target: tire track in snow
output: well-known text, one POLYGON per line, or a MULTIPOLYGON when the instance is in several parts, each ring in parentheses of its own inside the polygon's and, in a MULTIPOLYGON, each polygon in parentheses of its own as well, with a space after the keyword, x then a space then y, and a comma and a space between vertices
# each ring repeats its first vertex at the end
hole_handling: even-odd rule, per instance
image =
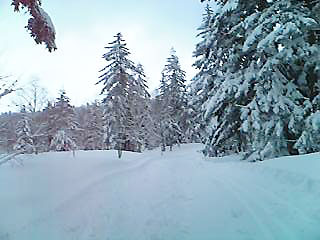
POLYGON ((95 187, 102 183, 107 179, 114 176, 118 176, 123 174, 126 173, 140 169, 145 167, 152 162, 155 161, 150 158, 146 158, 146 159, 136 164, 122 169, 114 170, 109 172, 103 176, 95 179, 88 184, 72 196, 67 199, 61 203, 59 205, 56 209, 57 210, 61 208, 62 211, 64 205, 68 205, 70 202, 73 203, 73 201, 79 198, 84 195, 87 195, 89 191, 90 191, 95 187))
POLYGON ((143 168, 155 161, 158 161, 151 158, 145 158, 147 159, 141 160, 137 163, 123 168, 111 171, 102 176, 95 179, 88 184, 76 193, 67 199, 60 203, 54 208, 46 214, 39 217, 31 221, 20 227, 15 231, 9 234, 8 240, 17 239, 14 237, 24 231, 28 231, 29 229, 33 229, 33 225, 34 226, 40 225, 50 221, 50 219, 53 219, 55 215, 67 209, 71 206, 74 207, 74 204, 81 196, 86 195, 96 186, 103 182, 107 179, 111 177, 116 176, 143 168))
POLYGON ((284 206, 288 206, 296 212, 294 213, 297 213, 299 218, 306 222, 310 224, 313 224, 313 219, 311 218, 306 214, 297 206, 280 195, 272 191, 267 191, 266 188, 257 184, 253 185, 251 184, 247 181, 242 178, 237 178, 236 181, 234 175, 232 176, 228 176, 229 179, 234 179, 232 182, 234 183, 236 182, 236 185, 241 186, 241 185, 253 187, 254 188, 262 193, 262 195, 267 196, 267 198, 275 200, 276 202, 281 204, 284 206), (240 184, 241 181, 244 184, 240 184))
MULTIPOLYGON (((252 192, 260 196, 264 196, 261 199, 265 202, 265 206, 270 205, 274 206, 273 212, 276 213, 283 211, 287 209, 289 214, 290 214, 291 218, 285 217, 286 222, 282 222, 286 229, 291 229, 296 232, 297 228, 300 233, 304 234, 314 232, 314 229, 312 229, 312 226, 318 226, 320 222, 316 220, 308 215, 290 200, 285 198, 280 194, 273 191, 272 192, 273 188, 269 188, 266 186, 262 186, 256 183, 257 184, 252 184, 245 176, 241 177, 236 177, 236 175, 228 175, 227 179, 232 182, 232 184, 237 186, 238 188, 242 189, 244 188, 240 186, 248 186, 254 191, 244 190, 252 196, 252 192), (294 219, 298 219, 303 225, 298 222, 294 222, 291 225, 289 221, 294 219), (306 231, 308 228, 309 232, 306 231)), ((248 168, 241 167, 246 171, 248 171, 248 168)), ((315 238, 315 239, 319 239, 319 235, 315 238)), ((301 235, 299 239, 303 238, 301 235)), ((281 216, 278 217, 281 219, 281 216)))
POLYGON ((165 188, 160 191, 165 195, 171 193, 165 197, 159 202, 155 204, 152 200, 152 204, 148 207, 151 209, 151 214, 148 218, 146 223, 148 226, 145 231, 145 239, 186 239, 189 232, 190 226, 187 226, 183 220, 185 218, 181 217, 186 213, 187 209, 185 205, 186 201, 190 200, 185 190, 181 185, 181 177, 179 174, 181 170, 177 166, 176 164, 172 164, 172 161, 166 160, 165 165, 159 166, 166 169, 165 173, 168 175, 161 175, 157 176, 155 183, 159 184, 164 184, 165 188), (163 183, 163 176, 167 180, 163 183), (174 209, 174 212, 171 210, 174 209))
MULTIPOLYGON (((316 225, 320 225, 320 207, 317 203, 320 196, 320 179, 299 172, 267 166, 258 166, 254 164, 246 165, 246 170, 253 171, 263 177, 269 179, 273 179, 276 181, 276 185, 281 187, 280 191, 289 192, 291 196, 290 200, 298 198, 296 201, 303 207, 306 214, 304 215, 312 216, 312 219, 317 222, 316 225)), ((320 234, 317 239, 320 239, 320 234)))
MULTIPOLYGON (((241 202, 245 202, 247 207, 250 211, 254 213, 255 219, 258 219, 259 225, 263 225, 263 229, 269 233, 268 240, 273 239, 279 239, 301 240, 291 232, 289 225, 283 223, 278 220, 270 210, 265 207, 265 204, 261 204, 260 201, 265 202, 264 198, 260 197, 259 199, 255 199, 252 195, 252 193, 245 189, 240 184, 235 181, 230 181, 233 177, 228 175, 219 176, 229 185, 229 190, 233 192, 241 202), (276 227, 277 232, 274 231, 276 227), (281 232, 281 238, 279 235, 281 232), (272 221, 267 221, 269 219, 272 221)), ((253 184, 249 184, 250 187, 253 184)))
POLYGON ((237 200, 246 210, 255 222, 262 233, 263 233, 260 239, 271 240, 271 239, 275 239, 271 229, 268 228, 266 223, 264 222, 260 216, 256 214, 253 208, 247 203, 249 201, 244 201, 248 199, 243 199, 242 193, 234 189, 234 188, 229 182, 229 186, 226 186, 226 184, 217 178, 213 177, 212 176, 212 180, 220 185, 222 190, 222 188, 237 200))
POLYGON ((307 191, 308 193, 313 195, 318 198, 320 195, 320 179, 315 178, 299 173, 288 170, 283 169, 279 169, 272 167, 268 166, 264 166, 262 170, 262 168, 252 168, 252 169, 261 173, 265 175, 271 175, 278 180, 279 183, 293 186, 296 189, 298 189, 302 191, 307 191))

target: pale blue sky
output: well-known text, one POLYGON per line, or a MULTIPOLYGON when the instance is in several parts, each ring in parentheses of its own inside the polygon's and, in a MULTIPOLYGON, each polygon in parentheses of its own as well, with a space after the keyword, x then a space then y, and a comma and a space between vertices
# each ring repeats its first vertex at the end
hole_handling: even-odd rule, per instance
POLYGON ((0 28, 1 32, 0 45, 0 71, 2 75, 9 74, 19 78, 21 84, 33 77, 38 77, 43 85, 49 89, 49 93, 55 98, 59 89, 64 88, 74 104, 78 105, 93 100, 98 96, 101 86, 93 86, 98 79, 98 71, 107 64, 101 57, 105 51, 104 47, 113 40, 113 36, 118 32, 122 33, 132 54, 131 59, 144 65, 146 73, 149 79, 149 85, 152 90, 157 87, 161 76, 161 72, 172 47, 175 48, 180 59, 182 67, 187 73, 188 80, 196 73, 191 66, 194 61, 192 53, 199 39, 196 39, 197 29, 201 22, 204 5, 198 0, 138 0, 134 1, 122 0, 43 0, 43 8, 49 13, 55 26, 57 34, 56 39, 58 50, 53 53, 48 53, 44 46, 36 45, 24 28, 28 17, 23 13, 14 13, 10 4, 12 0, 0 0, 0 28))

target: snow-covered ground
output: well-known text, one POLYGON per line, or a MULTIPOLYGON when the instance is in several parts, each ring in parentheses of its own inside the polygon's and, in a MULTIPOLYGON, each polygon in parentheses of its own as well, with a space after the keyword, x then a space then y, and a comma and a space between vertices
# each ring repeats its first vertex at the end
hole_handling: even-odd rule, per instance
POLYGON ((36 156, 26 155, 19 157, 24 159, 23 166, 6 163, 0 167, 0 240, 176 240, 274 240, 320 240, 320 153, 297 157, 288 157, 256 163, 240 162, 237 156, 215 159, 204 159, 198 151, 202 146, 195 144, 190 144, 161 155, 159 151, 148 151, 142 154, 132 153, 124 153, 123 159, 118 160, 114 151, 77 152, 74 158, 70 152, 40 154, 36 156))

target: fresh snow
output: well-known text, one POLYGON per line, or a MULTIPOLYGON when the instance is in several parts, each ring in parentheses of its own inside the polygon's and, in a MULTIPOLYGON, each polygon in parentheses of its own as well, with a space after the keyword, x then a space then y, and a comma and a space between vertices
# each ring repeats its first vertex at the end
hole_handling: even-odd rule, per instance
POLYGON ((39 6, 38 5, 37 10, 38 10, 40 15, 42 19, 50 30, 52 31, 55 36, 56 33, 55 28, 53 23, 49 15, 39 6))
POLYGON ((241 161, 238 155, 221 158, 205 158, 198 152, 203 146, 196 144, 187 144, 161 155, 159 150, 145 152, 141 154, 124 152, 122 159, 118 159, 115 151, 77 151, 74 158, 72 152, 46 153, 35 155, 20 155, 24 165, 16 165, 10 161, 0 166, 0 240, 43 240, 179 240, 245 240, 277 240, 320 240, 320 153, 294 157, 285 157, 278 159, 252 163, 241 161))

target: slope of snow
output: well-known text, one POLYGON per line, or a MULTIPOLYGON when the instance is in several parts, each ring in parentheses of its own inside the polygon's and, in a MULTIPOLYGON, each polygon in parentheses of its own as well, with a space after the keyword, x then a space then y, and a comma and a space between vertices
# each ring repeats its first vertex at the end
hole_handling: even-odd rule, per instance
POLYGON ((7 163, 0 167, 0 240, 44 239, 49 240, 195 240, 265 239, 294 240, 302 239, 315 240, 320 239, 320 153, 296 157, 288 157, 256 163, 241 162, 237 156, 209 159, 203 158, 198 151, 202 145, 188 144, 161 155, 159 151, 149 151, 141 154, 133 153, 125 153, 122 160, 116 158, 116 153, 112 151, 77 152, 74 158, 70 152, 40 154, 36 156, 23 154, 23 166, 14 165, 7 163))

